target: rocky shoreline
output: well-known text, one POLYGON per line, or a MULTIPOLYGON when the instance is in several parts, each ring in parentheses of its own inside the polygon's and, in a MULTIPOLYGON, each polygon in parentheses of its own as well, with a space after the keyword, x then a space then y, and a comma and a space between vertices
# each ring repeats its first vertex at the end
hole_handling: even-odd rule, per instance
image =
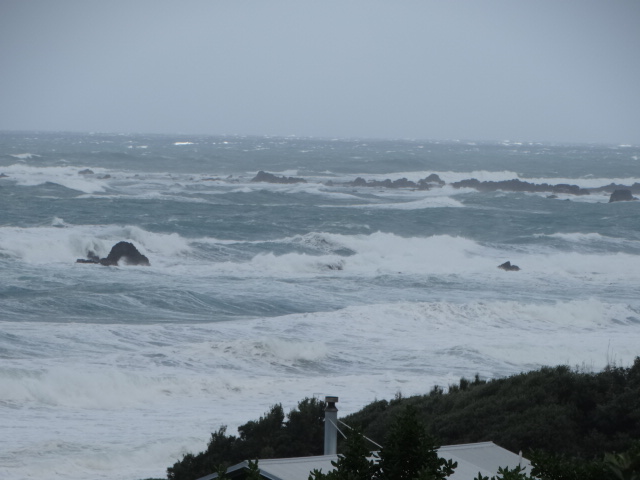
MULTIPOLYGON (((566 184, 558 184, 552 185, 545 183, 537 184, 516 179, 500 181, 481 181, 475 178, 471 178, 448 184, 455 188, 471 188, 482 192, 495 191, 521 192, 532 193, 547 193, 551 195, 564 194, 579 196, 595 193, 610 193, 609 203, 619 201, 628 201, 639 200, 632 194, 640 194, 640 183, 637 182, 630 186, 614 183, 594 188, 582 188, 576 185, 566 184)), ((403 178, 394 180, 386 179, 382 181, 376 180, 367 180, 359 176, 353 182, 339 183, 332 181, 326 182, 327 187, 341 185, 357 187, 398 188, 420 190, 429 190, 447 185, 437 174, 432 174, 416 182, 403 178)), ((281 184, 306 183, 305 178, 295 177, 281 177, 261 171, 250 181, 255 182, 277 183, 281 184)))

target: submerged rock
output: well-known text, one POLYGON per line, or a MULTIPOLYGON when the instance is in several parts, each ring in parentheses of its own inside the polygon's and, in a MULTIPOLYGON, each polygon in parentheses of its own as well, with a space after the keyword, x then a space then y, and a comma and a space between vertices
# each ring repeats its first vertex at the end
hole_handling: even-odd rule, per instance
POLYGON ((341 260, 334 263, 326 264, 325 266, 328 270, 332 270, 341 271, 344 269, 344 261, 341 260))
POLYGON ((90 259, 84 259, 80 258, 76 260, 76 263, 95 264, 99 263, 99 260, 97 261, 90 259))
POLYGON ((93 251, 89 250, 87 254, 87 258, 85 259, 77 259, 76 263, 100 263, 100 259, 98 255, 96 255, 93 251))
POLYGON ((113 246, 108 256, 105 258, 100 259, 94 252, 89 251, 87 255, 88 259, 77 259, 76 263, 85 263, 100 264, 106 266, 117 266, 121 261, 126 265, 136 265, 149 266, 150 263, 147 257, 139 252, 133 244, 129 242, 122 241, 113 246))
POLYGON ((506 262, 497 267, 506 271, 518 271, 521 269, 516 265, 512 265, 509 260, 506 262))
POLYGON ((610 196, 609 203, 620 201, 630 201, 637 200, 637 198, 633 197, 631 191, 627 189, 617 189, 612 192, 610 196))

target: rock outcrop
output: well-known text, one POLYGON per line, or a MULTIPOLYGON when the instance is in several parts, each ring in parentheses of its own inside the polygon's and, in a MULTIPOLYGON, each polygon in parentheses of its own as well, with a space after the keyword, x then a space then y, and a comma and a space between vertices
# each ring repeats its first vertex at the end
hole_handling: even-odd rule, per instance
POLYGON ((292 177, 288 177, 284 176, 280 177, 270 173, 262 171, 259 171, 257 175, 250 182, 263 182, 270 183, 287 184, 302 183, 306 183, 306 180, 302 178, 292 177))
POLYGON ((435 186, 441 186, 445 184, 445 182, 441 180, 439 176, 435 174, 432 174, 427 177, 416 182, 408 180, 407 178, 403 178, 395 180, 386 179, 381 181, 379 180, 370 180, 368 181, 361 177, 358 177, 353 181, 347 184, 356 187, 370 187, 393 188, 408 188, 422 190, 428 190, 435 186))
POLYGON ((441 186, 445 185, 445 182, 436 174, 430 174, 429 176, 424 179, 420 180, 419 183, 423 182, 425 183, 436 184, 441 186))
POLYGON ((76 263, 85 263, 100 264, 106 266, 117 266, 121 262, 126 265, 136 265, 149 266, 150 263, 147 257, 139 252, 133 244, 129 242, 122 241, 114 245, 107 257, 100 259, 94 252, 89 251, 86 259, 77 259, 76 263))
POLYGON ((550 192, 556 194, 589 195, 589 190, 581 188, 576 185, 562 184, 550 185, 545 183, 541 184, 536 184, 515 179, 502 181, 481 181, 474 178, 451 183, 454 188, 472 188, 481 191, 497 191, 528 192, 532 193, 541 192, 550 192))
POLYGON ((514 265, 511 264, 510 261, 508 261, 504 263, 497 267, 506 271, 519 271, 520 269, 518 266, 514 265))
POLYGON ((631 185, 627 185, 611 183, 603 186, 589 189, 592 193, 608 193, 610 194, 619 189, 630 190, 632 194, 640 194, 640 183, 636 182, 631 185))
MULTIPOLYGON (((637 182, 629 186, 611 183, 600 187, 583 188, 573 184, 552 184, 542 183, 538 184, 525 181, 516 178, 508 180, 494 181, 481 181, 475 178, 469 178, 448 184, 455 188, 470 188, 482 192, 492 192, 497 191, 535 193, 548 193, 547 198, 557 198, 557 195, 570 195, 579 196, 593 194, 612 193, 610 202, 619 201, 638 200, 631 195, 640 193, 640 183, 637 182), (618 193, 619 189, 622 193, 618 193)), ((388 178, 384 180, 369 180, 359 177, 350 182, 340 183, 329 180, 325 182, 325 186, 338 186, 343 185, 355 187, 370 187, 394 189, 403 189, 426 190, 442 187, 447 184, 436 174, 431 174, 425 178, 415 181, 404 178, 393 180, 388 178)), ((251 181, 256 182, 278 183, 283 184, 306 183, 305 178, 278 176, 264 171, 260 171, 251 181)))
POLYGON ((633 197, 631 191, 627 189, 617 189, 612 192, 610 196, 609 203, 621 201, 630 201, 637 200, 637 198, 633 197))

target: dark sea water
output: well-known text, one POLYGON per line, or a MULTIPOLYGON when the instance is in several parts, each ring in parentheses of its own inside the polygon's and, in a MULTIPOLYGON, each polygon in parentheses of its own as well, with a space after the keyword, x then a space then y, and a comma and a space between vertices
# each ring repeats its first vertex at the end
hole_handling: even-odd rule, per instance
POLYGON ((210 433, 225 423, 231 429, 262 414, 279 401, 288 409, 307 395, 339 395, 341 414, 353 412, 372 400, 421 393, 477 374, 490 379, 557 363, 598 370, 610 361, 627 366, 640 351, 640 202, 608 203, 608 193, 574 196, 456 189, 447 184, 468 178, 574 184, 586 188, 640 182, 640 147, 628 146, 316 139, 294 138, 24 133, 0 133, 0 304, 0 478, 124 479, 159 476, 185 452, 205 449, 210 433), (115 242, 131 241, 151 261, 151 267, 76 264, 91 251, 104 258, 115 242), (429 190, 347 186, 355 178, 419 181, 435 172, 447 185, 429 190), (250 182, 259 170, 306 179, 306 183, 280 184, 250 182), (507 273, 495 267, 508 260, 522 269, 507 273))

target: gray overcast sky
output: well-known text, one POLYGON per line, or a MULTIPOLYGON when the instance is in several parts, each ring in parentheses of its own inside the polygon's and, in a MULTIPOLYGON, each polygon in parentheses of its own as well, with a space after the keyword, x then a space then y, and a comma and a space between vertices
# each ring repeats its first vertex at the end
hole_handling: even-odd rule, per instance
POLYGON ((640 144, 640 0, 402 0, 289 0, 184 0, 180 1, 0 0, 0 130, 27 130, 283 135, 330 137, 361 137, 619 143, 640 144))

